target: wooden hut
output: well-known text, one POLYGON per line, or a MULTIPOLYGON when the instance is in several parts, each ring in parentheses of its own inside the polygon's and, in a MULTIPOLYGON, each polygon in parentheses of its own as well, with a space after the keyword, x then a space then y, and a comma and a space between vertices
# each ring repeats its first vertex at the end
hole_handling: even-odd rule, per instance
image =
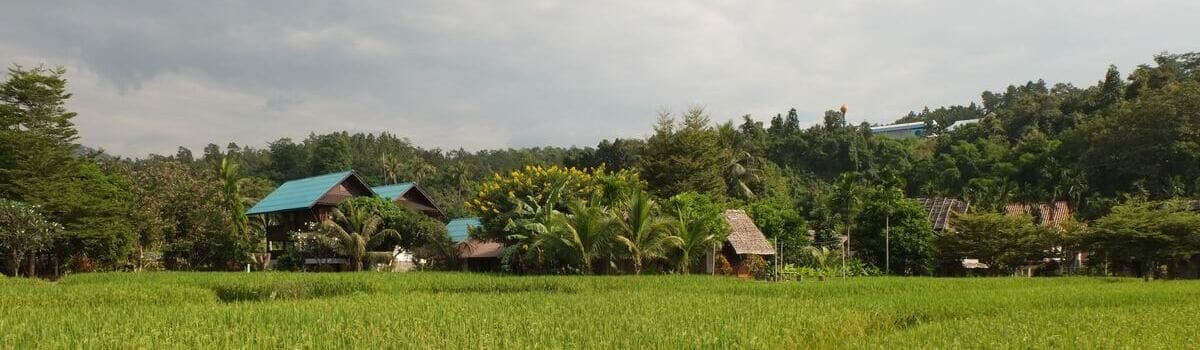
POLYGON ((307 230, 310 225, 330 218, 333 209, 344 200, 359 196, 372 196, 376 194, 358 174, 352 170, 317 176, 285 182, 247 211, 246 215, 268 216, 266 231, 268 250, 271 256, 279 256, 292 241, 291 233, 307 230))
POLYGON ((459 257, 464 271, 498 271, 500 267, 500 259, 503 254, 504 245, 500 243, 475 239, 470 237, 469 233, 471 229, 482 227, 479 217, 466 217, 452 220, 447 224, 447 230, 452 241, 458 244, 459 257))
POLYGON ((407 182, 398 184, 375 187, 371 189, 381 197, 389 199, 401 206, 409 208, 444 222, 446 216, 444 213, 424 190, 414 182, 407 182))
POLYGON ((724 217, 729 226, 729 233, 719 253, 729 262, 734 274, 740 277, 750 277, 752 273, 749 263, 752 256, 756 256, 765 261, 769 261, 766 257, 776 255, 776 249, 766 238, 745 211, 729 209, 724 212, 724 217))

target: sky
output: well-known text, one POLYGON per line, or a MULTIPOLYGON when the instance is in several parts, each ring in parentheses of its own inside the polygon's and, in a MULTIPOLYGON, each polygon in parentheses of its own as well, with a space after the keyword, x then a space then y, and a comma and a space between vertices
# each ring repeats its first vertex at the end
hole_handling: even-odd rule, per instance
POLYGON ((703 106, 715 122, 750 114, 761 121, 796 107, 804 123, 818 123, 824 111, 847 104, 851 122, 886 123, 917 109, 978 101, 981 92, 1038 79, 1088 86, 1101 79, 1110 63, 1126 74, 1158 53, 1200 51, 1195 15, 1200 14, 1200 1, 559 1, 352 1, 15 1, 0 3, 0 64, 65 66, 81 143, 120 155, 173 154, 179 145, 197 151, 209 143, 262 147, 279 138, 302 139, 312 132, 392 132, 426 148, 471 150, 531 146, 592 146, 603 139, 647 136, 660 111, 684 112, 689 106, 703 106))

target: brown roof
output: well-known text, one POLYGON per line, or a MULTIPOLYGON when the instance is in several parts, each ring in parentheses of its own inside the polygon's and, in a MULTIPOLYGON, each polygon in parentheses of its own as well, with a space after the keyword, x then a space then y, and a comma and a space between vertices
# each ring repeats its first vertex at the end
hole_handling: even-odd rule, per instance
POLYGON ((743 210, 735 210, 731 209, 724 212, 724 216, 729 225, 730 230, 727 241, 734 250, 736 254, 771 255, 776 254, 776 250, 750 218, 743 210))
POLYGON ((969 204, 965 201, 955 198, 937 197, 931 198, 913 198, 917 201, 922 204, 927 215, 935 230, 945 230, 950 227, 950 219, 953 215, 964 214, 969 210, 969 204))
POLYGON ((475 258, 498 258, 502 256, 504 247, 503 244, 497 242, 483 241, 475 239, 469 239, 460 244, 459 251, 459 257, 464 259, 475 258))
POLYGON ((1053 205, 1044 203, 1035 204, 1029 203, 1011 203, 1006 206, 1005 210, 1007 215, 1014 216, 1018 216, 1028 214, 1034 216, 1042 225, 1057 227, 1068 220, 1071 215, 1071 210, 1067 201, 1055 201, 1053 205))

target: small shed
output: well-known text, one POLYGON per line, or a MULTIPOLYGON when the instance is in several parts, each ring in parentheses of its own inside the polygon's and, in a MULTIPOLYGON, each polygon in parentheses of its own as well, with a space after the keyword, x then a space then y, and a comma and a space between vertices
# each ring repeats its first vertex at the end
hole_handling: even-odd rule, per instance
POLYGON ((444 213, 424 190, 414 182, 407 182, 398 184, 373 187, 372 190, 381 197, 388 199, 400 205, 417 211, 439 220, 445 220, 446 216, 444 213))
POLYGON ((754 255, 766 261, 765 256, 772 256, 776 254, 775 247, 771 244, 745 211, 731 209, 724 212, 724 217, 729 226, 729 234, 721 249, 721 254, 729 263, 735 275, 742 277, 750 277, 752 272, 748 261, 754 255))
POLYGON ((499 269, 501 256, 503 255, 504 245, 498 242, 485 241, 471 238, 469 234, 471 229, 483 226, 479 217, 465 217, 451 220, 447 225, 447 230, 452 241, 458 244, 459 256, 464 271, 494 271, 499 269))

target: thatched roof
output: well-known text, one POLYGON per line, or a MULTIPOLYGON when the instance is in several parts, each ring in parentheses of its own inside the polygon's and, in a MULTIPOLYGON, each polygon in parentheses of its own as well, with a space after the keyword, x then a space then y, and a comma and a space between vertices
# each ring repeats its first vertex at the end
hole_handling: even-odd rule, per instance
POLYGON ((744 254, 761 255, 772 255, 776 254, 776 250, 750 218, 743 210, 735 210, 731 209, 724 212, 724 216, 729 225, 730 230, 727 241, 736 253, 740 255, 744 254))
POLYGON ((1027 203, 1011 203, 1006 206, 1006 214, 1012 216, 1018 216, 1028 214, 1033 216, 1039 220, 1041 225, 1053 227, 1058 227, 1069 219, 1071 215, 1071 210, 1067 201, 1055 201, 1053 205, 1042 203, 1037 204, 1027 203))
POLYGON ((969 210, 969 206, 967 202, 956 198, 934 197, 932 198, 913 198, 920 203, 921 203, 934 229, 939 231, 944 230, 950 227, 950 219, 953 215, 964 214, 969 210))

